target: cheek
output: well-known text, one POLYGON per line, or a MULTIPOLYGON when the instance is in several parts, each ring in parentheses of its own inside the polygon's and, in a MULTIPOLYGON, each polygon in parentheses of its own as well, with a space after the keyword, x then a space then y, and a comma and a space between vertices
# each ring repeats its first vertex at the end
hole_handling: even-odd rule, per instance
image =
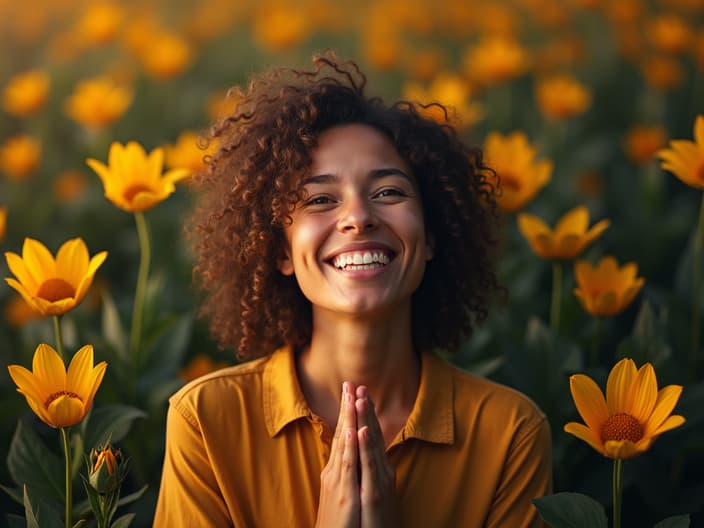
POLYGON ((318 252, 322 243, 324 230, 322 226, 323 222, 312 219, 304 219, 292 225, 289 238, 289 245, 293 261, 300 264, 305 265, 313 261, 317 261, 318 252))

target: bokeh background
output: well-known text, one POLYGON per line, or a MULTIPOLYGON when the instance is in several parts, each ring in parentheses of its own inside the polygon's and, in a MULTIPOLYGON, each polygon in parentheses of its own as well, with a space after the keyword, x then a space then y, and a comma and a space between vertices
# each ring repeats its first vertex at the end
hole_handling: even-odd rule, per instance
MULTIPOLYGON (((625 464, 624 526, 651 526, 670 514, 693 513, 693 526, 704 526, 704 349, 690 350, 692 318, 693 247, 703 190, 688 186, 660 167, 656 154, 671 139, 692 139, 695 118, 704 112, 704 8, 703 0, 355 0, 227 0, 175 1, 0 0, 0 206, 6 214, 6 229, 0 224, 0 250, 20 253, 25 236, 40 240, 53 252, 68 238, 83 237, 92 255, 103 250, 110 252, 83 304, 62 319, 66 346, 72 352, 88 342, 109 366, 94 409, 122 407, 113 440, 132 461, 124 494, 148 485, 146 495, 123 510, 137 513, 133 526, 149 526, 159 487, 167 397, 188 379, 235 361, 233 350, 218 351, 195 314, 197 297, 191 285, 191 258, 181 230, 194 197, 187 181, 167 200, 147 212, 153 246, 145 325, 145 355, 135 372, 115 350, 130 319, 139 259, 139 245, 133 218, 104 199, 100 178, 84 164, 89 157, 106 162, 111 142, 137 141, 148 150, 163 147, 167 167, 201 171, 203 155, 197 136, 234 107, 226 91, 267 66, 308 66, 313 53, 329 48, 358 62, 369 78, 369 91, 389 100, 439 101, 452 109, 447 116, 429 107, 428 116, 453 123, 468 142, 482 147, 493 132, 506 140, 487 156, 507 184, 530 186, 538 162, 550 162, 549 177, 528 200, 503 208, 497 257, 500 276, 510 295, 451 360, 465 368, 520 389, 547 412, 553 429, 555 490, 585 492, 611 508, 611 462, 561 430, 565 422, 578 419, 569 391, 569 375, 581 371, 603 385, 612 365, 623 356, 654 364, 660 385, 685 385, 676 413, 686 416, 686 425, 658 439, 651 451, 625 464), (592 223, 608 218, 610 226, 579 258, 595 264, 602 255, 613 255, 619 263, 634 262, 645 283, 634 301, 612 317, 593 318, 574 295, 575 278, 571 259, 563 262, 560 328, 551 325, 552 263, 535 255, 517 225, 517 213, 528 212, 551 224, 576 205, 588 208, 592 223)), ((60 450, 57 433, 35 418, 7 374, 6 364, 29 365, 38 342, 53 343, 51 320, 39 317, 4 282, 0 291, 0 485, 16 490, 22 477, 13 438, 20 422, 58 461, 60 450)), ((0 512, 22 514, 22 508, 0 490, 0 512)), ((11 276, 3 258, 0 275, 11 276)), ((23 452, 28 464, 41 460, 23 452)))

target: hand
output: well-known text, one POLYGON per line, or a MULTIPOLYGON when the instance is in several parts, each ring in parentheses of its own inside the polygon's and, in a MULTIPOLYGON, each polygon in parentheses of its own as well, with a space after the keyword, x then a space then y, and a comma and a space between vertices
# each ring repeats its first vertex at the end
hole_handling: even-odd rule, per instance
POLYGON ((397 499, 395 492, 395 473, 386 456, 383 434, 375 412, 372 400, 368 396, 366 386, 359 386, 356 390, 356 399, 355 403, 360 466, 361 470, 360 494, 361 514, 361 528, 391 528, 400 526, 400 517, 397 499))
POLYGON ((334 527, 353 528, 359 528, 361 518, 358 470, 359 464, 357 422, 355 407, 355 387, 346 381, 343 385, 343 392, 337 424, 331 447, 331 453, 328 462, 321 473, 321 485, 320 500, 315 527, 324 528, 334 527))

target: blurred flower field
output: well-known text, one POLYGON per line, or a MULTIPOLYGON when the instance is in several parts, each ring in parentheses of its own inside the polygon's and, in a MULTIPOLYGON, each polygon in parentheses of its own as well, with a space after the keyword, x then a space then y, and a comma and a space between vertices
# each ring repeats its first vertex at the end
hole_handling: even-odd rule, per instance
MULTIPOLYGON (((183 382, 236 361, 232 350, 218 351, 195 313, 198 298, 191 285, 191 258, 181 230, 193 200, 188 176, 205 168, 203 158, 218 146, 199 140, 210 124, 231 112, 236 102, 227 90, 269 65, 307 66, 313 53, 329 48, 358 62, 369 78, 369 90, 389 101, 403 98, 427 104, 436 101, 449 106, 447 115, 432 105, 423 109, 430 118, 452 123, 469 142, 482 146, 499 182, 500 232, 496 258, 507 298, 498 300, 488 323, 473 335, 450 361, 527 393, 548 414, 553 431, 555 491, 587 494, 612 511, 611 457, 622 463, 622 526, 652 526, 666 517, 691 514, 692 526, 704 526, 704 89, 704 2, 700 0, 384 0, 136 1, 42 0, 35 3, 0 0, 0 239, 2 284, 0 294, 0 507, 10 526, 25 526, 23 500, 39 510, 46 526, 65 515, 64 448, 72 452, 73 519, 90 518, 92 485, 115 492, 114 469, 124 480, 116 515, 134 513, 131 526, 150 526, 160 479, 167 399, 183 382), (66 364, 81 349, 81 358, 61 379, 81 389, 51 389, 44 409, 32 412, 46 395, 28 382, 62 359, 66 364), (107 367, 94 395, 76 372, 88 369, 87 346, 92 346, 96 369, 107 367), (589 403, 612 371, 623 377, 623 394, 589 403), (622 414, 643 424, 621 437, 611 418, 622 414), (89 414, 73 400, 85 392, 95 402, 89 414), (629 390, 649 401, 629 404, 629 390), (611 450, 608 440, 633 443, 611 450), (85 489, 78 472, 91 481, 85 489)), ((36 383, 48 391, 55 380, 36 383)))

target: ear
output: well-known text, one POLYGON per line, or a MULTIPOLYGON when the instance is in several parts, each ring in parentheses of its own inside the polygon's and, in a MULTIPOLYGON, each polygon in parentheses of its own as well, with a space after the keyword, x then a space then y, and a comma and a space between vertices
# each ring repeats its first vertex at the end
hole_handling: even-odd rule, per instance
POLYGON ((282 256, 277 259, 277 268, 283 275, 288 276, 292 276, 295 272, 289 249, 286 247, 282 256))

